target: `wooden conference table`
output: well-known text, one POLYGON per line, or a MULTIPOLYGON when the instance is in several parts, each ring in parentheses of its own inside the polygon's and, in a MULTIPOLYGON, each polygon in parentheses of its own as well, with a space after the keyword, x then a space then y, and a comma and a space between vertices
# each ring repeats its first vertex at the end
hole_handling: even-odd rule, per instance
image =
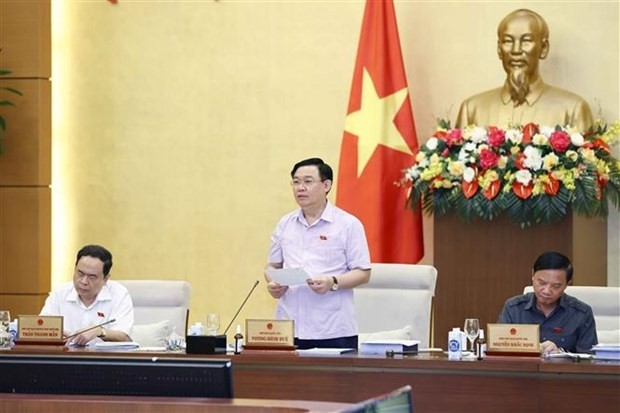
MULTIPOLYGON (((591 411, 598 413, 620 413, 620 362, 557 359, 543 360, 537 357, 488 357, 483 361, 473 360, 450 361, 443 355, 420 354, 415 356, 389 358, 378 356, 362 356, 354 353, 334 356, 271 352, 246 352, 240 355, 191 355, 191 357, 228 358, 232 360, 234 392, 235 399, 269 399, 353 403, 385 393, 405 385, 412 385, 416 413, 448 412, 479 413, 494 412, 546 412, 563 413, 591 411)), ((25 346, 0 355, 7 358, 14 354, 72 355, 119 355, 118 352, 96 352, 89 350, 52 350, 25 346)), ((154 356, 152 352, 124 352, 122 356, 154 356)), ((180 353, 164 353, 168 357, 189 357, 180 353)))

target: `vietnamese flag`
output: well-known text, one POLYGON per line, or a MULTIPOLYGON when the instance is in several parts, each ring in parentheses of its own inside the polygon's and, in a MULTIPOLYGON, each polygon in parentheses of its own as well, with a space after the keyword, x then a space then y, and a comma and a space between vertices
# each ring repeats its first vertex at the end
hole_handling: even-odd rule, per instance
POLYGON ((402 178, 403 170, 414 164, 413 154, 418 146, 399 38, 394 8, 392 0, 367 0, 365 9, 340 155, 336 204, 356 216, 363 222, 368 240, 372 262, 395 263, 417 263, 424 255, 421 214, 406 207, 407 189, 394 185, 402 178))

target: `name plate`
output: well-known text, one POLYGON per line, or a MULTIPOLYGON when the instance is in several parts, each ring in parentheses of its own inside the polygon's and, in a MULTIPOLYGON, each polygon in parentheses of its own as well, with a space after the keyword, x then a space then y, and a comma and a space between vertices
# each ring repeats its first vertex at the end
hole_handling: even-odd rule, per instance
POLYGON ((251 319, 246 319, 246 335, 244 348, 250 347, 289 348, 294 347, 294 320, 273 320, 251 319))
POLYGON ((18 335, 20 341, 39 341, 43 342, 56 341, 63 342, 63 316, 50 316, 28 315, 18 315, 18 324, 19 328, 18 335))
POLYGON ((511 353, 525 353, 540 354, 539 329, 539 325, 535 324, 488 324, 488 337, 487 342, 488 350, 492 352, 511 353))

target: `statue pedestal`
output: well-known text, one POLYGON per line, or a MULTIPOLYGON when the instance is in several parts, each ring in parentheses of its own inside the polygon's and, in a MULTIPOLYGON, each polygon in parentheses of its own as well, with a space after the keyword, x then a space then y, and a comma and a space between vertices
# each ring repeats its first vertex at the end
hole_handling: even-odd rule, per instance
POLYGON ((446 349, 448 331, 455 327, 463 329, 464 319, 468 317, 479 318, 481 327, 486 329, 487 323, 495 323, 506 299, 522 293, 524 287, 531 284, 531 266, 542 252, 553 250, 567 255, 574 264, 573 285, 607 285, 607 225, 604 219, 588 219, 570 214, 555 224, 538 225, 523 230, 504 215, 490 222, 477 220, 466 224, 453 214, 434 219, 434 264, 438 271, 435 301, 434 346, 446 349))

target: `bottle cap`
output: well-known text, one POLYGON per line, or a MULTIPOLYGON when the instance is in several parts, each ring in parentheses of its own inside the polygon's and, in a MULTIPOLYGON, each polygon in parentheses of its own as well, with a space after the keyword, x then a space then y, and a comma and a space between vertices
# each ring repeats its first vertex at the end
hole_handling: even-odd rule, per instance
POLYGON ((236 328, 236 332, 237 334, 241 334, 241 326, 239 323, 236 328))

